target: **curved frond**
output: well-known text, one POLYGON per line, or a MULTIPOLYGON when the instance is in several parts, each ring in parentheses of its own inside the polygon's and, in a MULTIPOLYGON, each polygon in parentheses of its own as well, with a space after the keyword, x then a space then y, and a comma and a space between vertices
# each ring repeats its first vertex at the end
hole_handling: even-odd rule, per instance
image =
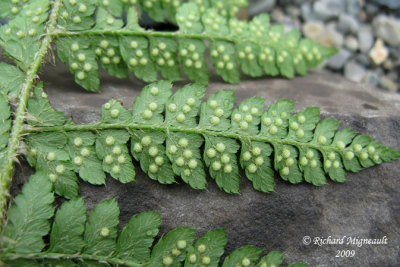
POLYGON ((70 198, 76 195, 76 172, 84 180, 94 184, 105 184, 105 172, 123 183, 132 182, 136 178, 132 158, 139 162, 141 168, 151 178, 163 184, 177 183, 176 176, 195 189, 205 189, 207 184, 206 169, 222 190, 229 193, 238 193, 240 184, 239 167, 243 169, 247 178, 252 182, 255 189, 264 192, 274 191, 274 173, 277 172, 282 179, 294 184, 305 181, 316 186, 326 184, 328 178, 336 182, 346 181, 346 171, 356 172, 368 167, 400 158, 400 151, 388 148, 365 135, 357 135, 349 129, 338 130, 339 122, 329 117, 321 121, 319 107, 309 107, 294 114, 294 102, 286 99, 280 99, 264 110, 264 99, 259 97, 251 97, 241 102, 238 107, 234 108, 235 93, 231 90, 221 90, 210 96, 205 102, 201 102, 205 92, 205 87, 198 84, 187 85, 172 94, 172 83, 165 81, 159 81, 145 87, 134 102, 132 111, 127 110, 117 101, 111 100, 103 105, 101 119, 98 123, 85 125, 76 125, 69 121, 64 125, 65 118, 51 108, 37 88, 35 99, 30 99, 28 107, 29 117, 36 118, 27 129, 26 143, 29 148, 28 161, 39 171, 43 171, 54 183, 56 192, 70 198), (46 112, 41 112, 34 108, 34 103, 46 103, 46 112), (58 120, 51 120, 55 115, 58 120))

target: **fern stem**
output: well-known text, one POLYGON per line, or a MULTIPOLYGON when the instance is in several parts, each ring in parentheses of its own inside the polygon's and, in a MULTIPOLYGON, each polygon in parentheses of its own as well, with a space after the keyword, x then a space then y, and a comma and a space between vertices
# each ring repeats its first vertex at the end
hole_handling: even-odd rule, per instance
POLYGON ((44 132, 59 132, 82 131, 97 131, 113 129, 127 129, 156 131, 163 132, 167 134, 170 132, 179 132, 191 134, 203 135, 219 137, 224 137, 239 140, 245 140, 263 142, 269 143, 273 145, 275 144, 290 145, 300 147, 313 148, 322 151, 332 151, 341 152, 336 146, 322 146, 312 143, 303 143, 288 139, 282 139, 272 138, 260 135, 251 135, 244 133, 238 133, 227 131, 215 131, 204 129, 197 127, 192 128, 188 127, 172 127, 166 124, 153 125, 149 125, 129 123, 111 124, 95 123, 93 124, 69 125, 46 127, 32 127, 28 126, 22 131, 26 134, 30 134, 44 132))
MULTIPOLYGON (((22 87, 20 94, 20 99, 15 113, 15 117, 8 144, 7 151, 3 165, 1 168, 0 179, 0 208, 3 210, 0 213, 0 220, 2 223, 5 216, 7 201, 9 195, 9 186, 12 180, 14 169, 14 164, 18 151, 20 142, 20 138, 23 132, 23 126, 25 119, 26 108, 28 99, 36 78, 37 78, 37 73, 54 37, 51 35, 46 35, 42 41, 40 49, 36 54, 33 62, 27 72, 27 75, 22 87)), ((55 0, 52 9, 46 28, 47 33, 54 31, 57 21, 59 10, 63 0, 55 0)))
POLYGON ((95 261, 101 263, 105 263, 109 265, 115 265, 120 266, 120 265, 132 267, 140 267, 144 265, 133 261, 120 259, 116 258, 111 258, 107 256, 103 256, 86 254, 71 254, 55 253, 44 252, 40 253, 33 253, 25 254, 11 253, 7 253, 2 255, 2 261, 10 261, 20 259, 30 260, 34 261, 49 260, 74 260, 83 262, 86 261, 95 261))

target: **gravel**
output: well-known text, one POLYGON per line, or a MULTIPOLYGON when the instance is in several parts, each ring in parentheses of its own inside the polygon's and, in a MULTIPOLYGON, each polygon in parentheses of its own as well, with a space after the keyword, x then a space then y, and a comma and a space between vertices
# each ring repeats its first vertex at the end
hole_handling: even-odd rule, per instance
POLYGON ((271 10, 271 23, 280 23, 284 25, 286 31, 290 29, 300 29, 305 37, 324 45, 337 47, 339 52, 324 65, 325 69, 341 74, 353 81, 368 84, 392 91, 398 91, 400 82, 399 76, 400 70, 400 0, 312 0, 308 1, 296 0, 280 0, 276 1, 260 0, 253 0, 257 7, 266 6, 271 10), (274 7, 270 5, 274 2, 274 7))

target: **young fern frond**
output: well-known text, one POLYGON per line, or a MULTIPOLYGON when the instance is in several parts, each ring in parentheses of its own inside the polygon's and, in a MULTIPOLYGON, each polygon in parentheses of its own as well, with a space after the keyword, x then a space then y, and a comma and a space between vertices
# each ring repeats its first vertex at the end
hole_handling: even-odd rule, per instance
MULTIPOLYGON (((161 221, 160 215, 154 212, 143 212, 132 217, 118 235, 118 227, 120 210, 115 199, 106 200, 95 206, 86 219, 86 207, 83 199, 77 198, 64 202, 56 212, 53 205, 54 199, 52 191, 52 184, 45 175, 34 174, 23 187, 22 191, 15 199, 13 204, 8 213, 8 221, 0 236, 1 250, 0 249, 1 260, 10 266, 101 266, 122 266, 141 267, 176 266, 220 266, 224 267, 241 266, 281 266, 283 259, 283 252, 273 251, 260 259, 260 254, 264 251, 257 247, 247 245, 235 250, 219 265, 220 260, 227 242, 227 237, 224 229, 214 229, 207 232, 195 242, 196 230, 189 227, 180 226, 170 231, 159 239, 153 247, 153 242, 158 234, 161 221), (54 212, 55 216, 51 226, 49 220, 53 217, 54 212), (44 237, 49 241, 47 245, 44 241, 44 237)), ((301 263, 295 263, 288 266, 295 267, 307 266, 301 263)))
MULTIPOLYGON (((180 31, 172 32, 161 32, 146 30, 139 26, 137 16, 137 9, 118 0, 112 1, 108 0, 96 1, 73 0, 65 1, 61 9, 56 31, 48 33, 57 40, 57 54, 62 62, 67 62, 76 82, 87 90, 98 91, 100 81, 97 61, 112 75, 119 78, 127 77, 131 71, 139 78, 147 82, 156 81, 159 71, 163 78, 170 80, 181 80, 181 70, 193 81, 204 84, 209 82, 209 61, 214 68, 216 73, 229 83, 238 83, 240 79, 239 67, 243 73, 252 77, 258 77, 266 74, 272 76, 281 75, 288 78, 293 78, 295 74, 305 75, 308 69, 316 66, 336 52, 335 48, 324 47, 307 39, 300 40, 300 32, 294 31, 284 34, 283 26, 279 25, 270 26, 268 14, 257 15, 251 22, 240 21, 234 17, 227 17, 220 14, 226 12, 223 8, 218 9, 222 2, 231 3, 235 8, 240 1, 217 1, 208 7, 207 0, 180 4, 175 15, 180 31)), ((45 11, 49 9, 49 1, 36 0, 31 3, 11 21, 0 29, 0 43, 8 54, 19 62, 24 69, 29 65, 35 52, 40 44, 39 37, 44 31, 44 23, 48 17, 45 11), (40 16, 34 16, 37 12, 41 10, 40 16)), ((150 8, 157 15, 162 1, 143 1, 144 8, 147 2, 155 4, 150 8)))
POLYGON ((133 103, 132 112, 125 109, 119 102, 112 100, 103 105, 101 119, 98 123, 82 125, 78 125, 66 120, 62 113, 53 110, 43 95, 41 87, 35 89, 35 97, 28 102, 29 125, 25 129, 28 162, 39 172, 53 180, 56 193, 71 199, 77 195, 77 172, 83 180, 93 184, 105 184, 105 172, 123 183, 135 181, 135 172, 131 157, 140 163, 141 168, 151 178, 163 184, 176 183, 175 176, 179 176, 194 189, 205 189, 207 184, 205 167, 221 189, 229 193, 239 193, 239 164, 256 190, 267 192, 274 191, 274 171, 278 172, 281 178, 294 184, 305 181, 316 186, 326 184, 328 175, 332 181, 341 182, 346 180, 345 170, 355 172, 380 163, 394 160, 400 158, 400 151, 387 148, 365 135, 357 135, 349 129, 337 131, 339 122, 330 118, 320 121, 320 112, 318 107, 309 107, 294 114, 294 102, 286 99, 279 100, 264 110, 264 98, 252 97, 241 102, 238 107, 234 108, 235 96, 233 90, 221 90, 209 96, 206 102, 201 102, 205 92, 205 87, 198 84, 187 85, 172 94, 172 84, 167 81, 160 81, 145 87, 133 103))

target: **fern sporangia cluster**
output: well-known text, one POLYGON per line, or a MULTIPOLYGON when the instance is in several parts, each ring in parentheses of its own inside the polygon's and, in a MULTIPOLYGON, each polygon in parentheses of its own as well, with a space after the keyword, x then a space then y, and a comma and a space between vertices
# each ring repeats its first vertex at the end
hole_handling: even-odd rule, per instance
MULTIPOLYGON (((119 234, 117 229, 119 210, 115 200, 104 201, 94 208, 86 220, 86 207, 78 195, 77 177, 94 185, 104 185, 107 173, 124 184, 135 180, 134 161, 138 161, 142 170, 164 185, 178 182, 177 177, 197 190, 206 188, 208 172, 221 189, 229 193, 239 193, 239 166, 256 189, 265 192, 273 191, 275 171, 283 179, 293 183, 308 182, 315 185, 326 184, 327 177, 340 183, 345 180, 345 170, 354 171, 399 158, 400 152, 386 147, 364 135, 358 135, 347 129, 338 131, 338 122, 333 119, 320 120, 319 108, 311 107, 294 114, 294 101, 281 99, 264 110, 264 99, 257 97, 248 98, 234 108, 234 91, 222 89, 202 103, 209 76, 209 64, 226 82, 239 83, 241 72, 253 77, 265 75, 292 77, 297 73, 304 75, 308 68, 316 66, 334 53, 335 49, 323 47, 306 39, 300 40, 300 33, 293 31, 285 34, 281 25, 270 26, 268 16, 263 14, 248 22, 236 20, 235 13, 247 2, 242 0, 98 0, 0 0, 0 16, 9 18, 8 23, 0 27, 0 44, 3 54, 15 64, 0 62, 0 178, 1 260, 12 266, 82 266, 107 264, 115 266, 217 266, 227 240, 223 230, 211 230, 194 244, 195 230, 185 227, 178 227, 162 237, 150 251, 160 223, 160 216, 152 212, 135 215, 119 234), (60 60, 67 63, 78 84, 87 90, 97 91, 99 86, 99 64, 113 76, 124 78, 131 72, 144 81, 156 81, 160 75, 166 79, 146 86, 129 111, 114 99, 103 105, 99 123, 78 125, 51 107, 41 83, 37 81, 39 68, 54 47, 60 60), (18 155, 23 155, 36 172, 22 189, 22 193, 11 202, 9 189, 18 155), (144 10, 156 21, 168 20, 178 25, 177 32, 161 32, 143 29, 138 23, 138 15, 144 10), (182 72, 195 83, 185 86, 172 94, 172 80, 182 79, 182 72), (54 218, 54 193, 69 199, 61 205, 54 218)), ((278 266, 282 261, 282 253, 273 252, 258 260, 262 250, 251 246, 245 246, 235 251, 223 261, 222 266, 278 266)))
MULTIPOLYGON (((227 237, 224 229, 214 229, 209 231, 195 241, 196 230, 189 227, 180 226, 170 231, 159 239, 153 247, 154 238, 158 235, 161 222, 160 215, 154 212, 143 212, 132 217, 119 233, 118 229, 120 209, 115 199, 105 200, 94 207, 87 218, 87 212, 83 198, 77 198, 64 202, 55 213, 53 189, 53 183, 44 176, 35 173, 23 187, 21 192, 15 199, 15 203, 8 211, 8 223, 1 233, 1 245, 0 258, 11 267, 31 266, 110 266, 155 267, 184 266, 188 267, 203 266, 217 267, 227 242, 227 237), (54 216, 51 225, 49 220, 54 216), (43 242, 45 236, 48 243, 43 242)), ((243 267, 254 266, 262 267, 273 266, 280 266, 283 260, 283 253, 274 250, 260 259, 263 250, 255 246, 246 245, 235 250, 225 258, 221 266, 226 267, 239 266, 243 267)), ((305 267, 300 262, 288 265, 290 267, 305 267)))

